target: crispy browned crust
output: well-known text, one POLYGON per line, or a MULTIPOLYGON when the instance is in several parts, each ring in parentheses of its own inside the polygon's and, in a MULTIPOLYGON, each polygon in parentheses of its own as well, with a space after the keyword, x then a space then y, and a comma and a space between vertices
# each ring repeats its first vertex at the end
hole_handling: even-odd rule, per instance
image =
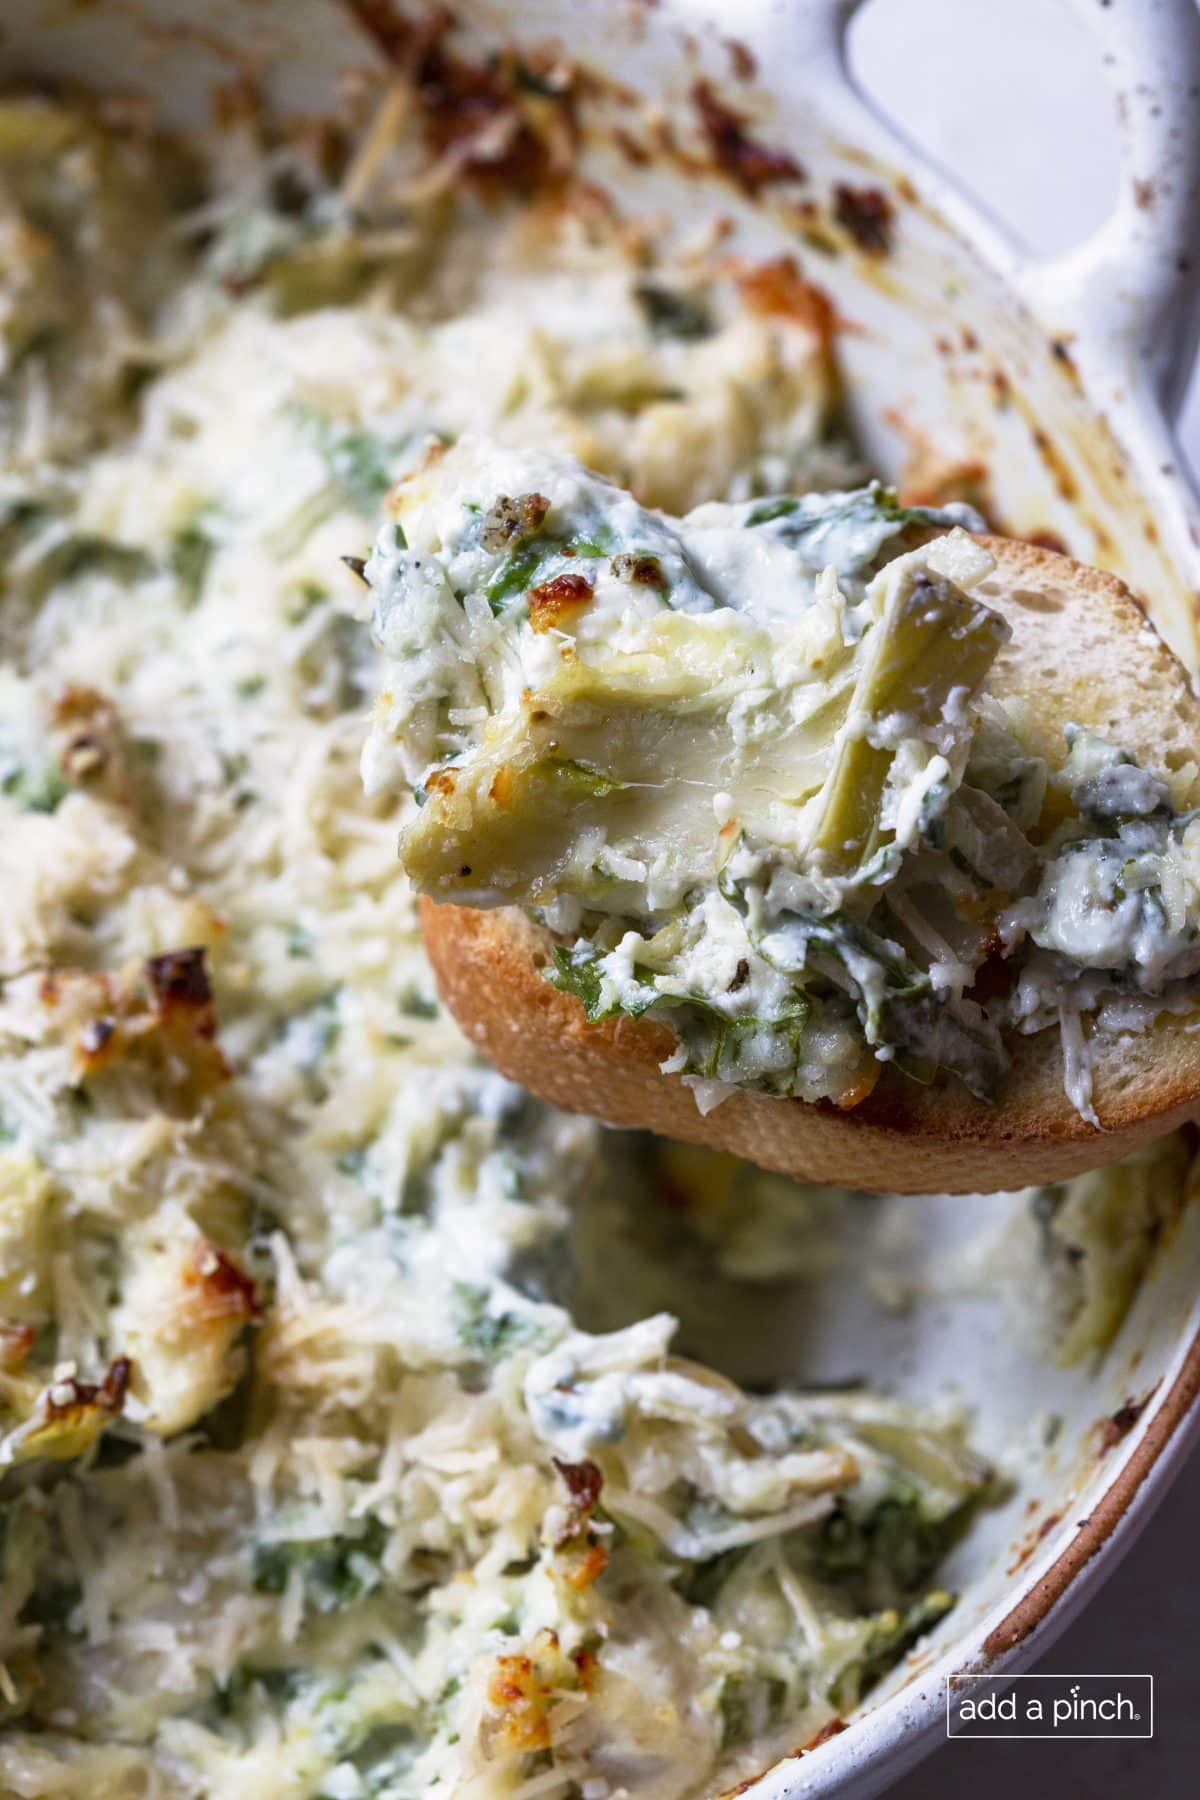
MULTIPOLYGON (((577 1000, 552 988, 539 972, 549 956, 549 937, 514 908, 485 912, 423 901, 425 939, 442 994, 460 1024, 497 1068, 541 1097, 570 1110, 725 1150, 795 1177, 882 1192, 980 1192, 1057 1180, 1119 1158, 1200 1111, 1200 1031, 1190 1030, 1200 1014, 1168 1017, 1150 1031, 1101 1047, 1094 1062, 1094 1096, 1102 1131, 1083 1122, 1065 1095, 1057 1032, 1014 1040, 1014 1064, 996 1105, 983 1105, 946 1078, 927 1089, 888 1068, 869 1097, 852 1111, 738 1092, 704 1115, 681 1077, 661 1074, 659 1064, 675 1047, 668 1029, 651 1021, 620 1018, 589 1025, 577 1000)), ((991 681, 992 691, 1037 694, 1037 720, 1048 755, 1061 757, 1062 727, 1070 719, 1109 734, 1153 765, 1178 774, 1184 801, 1200 792, 1192 761, 1200 748, 1200 708, 1179 665, 1149 627, 1133 596, 1118 579, 1036 546, 986 538, 1000 565, 982 593, 1013 624, 1013 642, 1001 655, 991 681)))

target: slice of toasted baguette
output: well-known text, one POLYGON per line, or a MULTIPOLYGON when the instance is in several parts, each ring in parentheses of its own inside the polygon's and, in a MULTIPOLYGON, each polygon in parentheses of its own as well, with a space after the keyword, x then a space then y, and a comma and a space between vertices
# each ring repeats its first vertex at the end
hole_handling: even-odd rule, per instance
MULTIPOLYGON (((982 1104, 946 1076, 925 1088, 889 1067, 868 1099, 850 1111, 738 1091, 704 1115, 685 1081, 658 1068, 676 1047, 671 1033, 658 1022, 621 1017, 589 1025, 578 1000, 551 987, 539 972, 549 958, 550 937, 515 909, 481 911, 424 901, 424 935, 443 997, 458 1021, 496 1067, 537 1095, 566 1109, 726 1150, 793 1177, 876 1192, 987 1192, 1058 1180, 1118 1158, 1200 1112, 1200 1009, 1166 1015, 1145 1032, 1099 1042, 1093 1061, 1093 1095, 1101 1131, 1082 1120, 1064 1092, 1062 1053, 1057 1030, 1011 1040, 1013 1064, 996 1105, 982 1104)), ((1155 634, 1128 589, 1116 578, 1047 550, 1004 539, 984 538, 998 569, 976 592, 1008 619, 1014 633, 988 678, 992 693, 1023 696, 1031 710, 1023 735, 1054 764, 1063 758, 1063 726, 1075 720, 1128 749, 1140 762, 1172 779, 1180 808, 1200 802, 1200 706, 1181 667, 1155 634)))

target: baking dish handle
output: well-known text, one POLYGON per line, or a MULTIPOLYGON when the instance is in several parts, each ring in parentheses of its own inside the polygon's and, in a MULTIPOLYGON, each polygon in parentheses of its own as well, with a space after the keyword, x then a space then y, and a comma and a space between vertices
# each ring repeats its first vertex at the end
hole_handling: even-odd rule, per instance
POLYGON ((1050 326, 1067 321, 1101 352, 1124 363, 1130 357, 1169 415, 1177 414, 1192 367, 1200 324, 1198 255, 1200 251, 1200 10, 1194 0, 1071 0, 1073 9, 1099 39, 1117 105, 1122 169, 1118 203, 1106 223, 1084 244, 1056 259, 1028 264, 1017 277, 1029 305, 1050 326))
POLYGON ((1117 108, 1121 163, 1120 196, 1107 222, 1080 246, 1049 260, 1029 257, 1007 232, 965 196, 955 180, 879 112, 855 81, 846 54, 847 27, 863 0, 808 0, 825 17, 826 49, 837 49, 827 73, 844 86, 855 105, 904 157, 926 192, 964 232, 1000 264, 1005 276, 1051 335, 1071 338, 1078 359, 1135 381, 1171 417, 1177 412, 1190 372, 1200 330, 1200 10, 1194 0, 1068 0, 1075 13, 1098 41, 1117 108))

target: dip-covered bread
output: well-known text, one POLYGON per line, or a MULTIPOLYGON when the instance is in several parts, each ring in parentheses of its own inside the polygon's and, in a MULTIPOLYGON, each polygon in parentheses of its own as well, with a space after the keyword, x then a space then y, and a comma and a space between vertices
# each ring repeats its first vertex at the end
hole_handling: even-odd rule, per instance
MULTIPOLYGON (((657 1022, 662 1075, 679 1075, 705 1113, 735 1092, 831 1104, 868 1122, 898 1104, 897 1128, 918 1139, 960 1117, 981 1144, 1037 1135, 1032 1173, 1117 1153, 1121 1132, 1161 1129, 1194 1093, 1189 1044, 1178 1030, 1200 961, 1200 827, 1192 823, 1191 699, 1182 674, 1117 583, 1030 547, 968 537, 966 509, 903 509, 881 488, 700 506, 679 520, 650 510, 569 459, 463 441, 401 482, 366 572, 388 676, 363 764, 371 788, 413 787, 420 806, 400 838, 404 868, 429 897, 487 909, 519 904, 542 932, 548 979, 581 1005, 588 1021, 657 1022), (1127 1109, 1113 1114, 1105 1060, 1117 1042, 1139 1062, 1160 1020, 1176 1023, 1177 1057, 1127 1109), (1036 1091, 1025 1092, 1031 1052, 1039 1070, 1036 1091)), ((445 932, 503 934, 512 922, 467 925, 432 917, 436 958, 466 1017, 504 997, 491 983, 463 992, 445 932)), ((737 1148, 817 1177, 845 1176, 837 1148, 754 1152, 762 1110, 737 1148)), ((650 1124, 645 1110, 605 1107, 606 1091, 573 1068, 577 1106, 650 1124)), ((669 1128, 696 1136, 698 1123, 672 1103, 669 1128)), ((793 1108, 766 1135, 810 1130, 793 1108)), ((965 1165, 955 1180, 979 1188, 990 1177, 965 1165)), ((838 1120, 821 1113, 812 1129, 837 1140, 838 1120)), ((926 1158, 918 1184, 935 1186, 940 1168, 926 1158)), ((908 1179, 887 1163, 880 1183, 908 1179)))

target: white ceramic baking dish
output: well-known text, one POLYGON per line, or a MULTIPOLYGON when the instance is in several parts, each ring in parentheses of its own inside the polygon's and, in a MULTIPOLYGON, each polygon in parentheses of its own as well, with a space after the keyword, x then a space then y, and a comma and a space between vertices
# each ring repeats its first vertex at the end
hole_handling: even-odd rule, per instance
MULTIPOLYGON (((1104 230, 1066 258, 1034 266, 875 116, 848 78, 844 49, 851 0, 745 0, 725 7, 616 0, 473 1, 459 25, 462 48, 557 38, 568 53, 616 77, 640 98, 613 110, 601 95, 583 111, 587 171, 631 212, 663 216, 663 228, 689 235, 719 214, 734 222, 734 245, 757 254, 793 252, 836 300, 851 413, 871 454, 884 473, 898 473, 917 438, 986 471, 997 519, 1019 534, 1052 533, 1077 554, 1116 569, 1142 594, 1157 625, 1191 667, 1199 667, 1200 514, 1179 466, 1168 416, 1190 358, 1187 261, 1200 221, 1200 19, 1191 0, 1077 0, 1102 46, 1119 104, 1124 162, 1120 203, 1104 230), (764 187, 758 203, 700 162, 692 89, 700 72, 747 121, 746 131, 803 163, 807 180, 764 187), (844 243, 839 254, 818 256, 811 247, 836 184, 883 189, 895 211, 893 252, 883 259, 844 243), (612 124, 658 147, 646 163, 615 148, 612 124)), ((818 1380, 856 1374, 925 1395, 953 1382, 972 1402, 982 1443, 1002 1455, 1019 1443, 1029 1451, 1013 1500, 982 1519, 947 1571, 963 1597, 929 1645, 876 1690, 851 1728, 808 1755, 781 1761, 750 1788, 756 1799, 877 1793, 943 1736, 945 1679, 955 1669, 1021 1669, 1065 1626, 1134 1540, 1200 1426, 1200 1208, 1192 1207, 1162 1249, 1117 1342, 1096 1369, 1050 1371, 1020 1344, 1000 1308, 958 1283, 898 1314, 881 1308, 862 1281, 882 1237, 903 1237, 910 1265, 935 1265, 955 1240, 1008 1218, 1013 1203, 932 1200, 846 1207, 833 1230, 842 1256, 804 1305, 756 1311, 756 1362, 818 1380), (1040 1426, 1051 1412, 1062 1422, 1050 1447, 1040 1426)), ((18 0, 4 9, 0 69, 5 77, 64 77, 151 96, 169 118, 201 125, 214 87, 248 62, 280 105, 314 113, 338 107, 340 76, 380 64, 381 0, 350 10, 333 0, 209 0, 201 15, 192 0, 18 0)))

